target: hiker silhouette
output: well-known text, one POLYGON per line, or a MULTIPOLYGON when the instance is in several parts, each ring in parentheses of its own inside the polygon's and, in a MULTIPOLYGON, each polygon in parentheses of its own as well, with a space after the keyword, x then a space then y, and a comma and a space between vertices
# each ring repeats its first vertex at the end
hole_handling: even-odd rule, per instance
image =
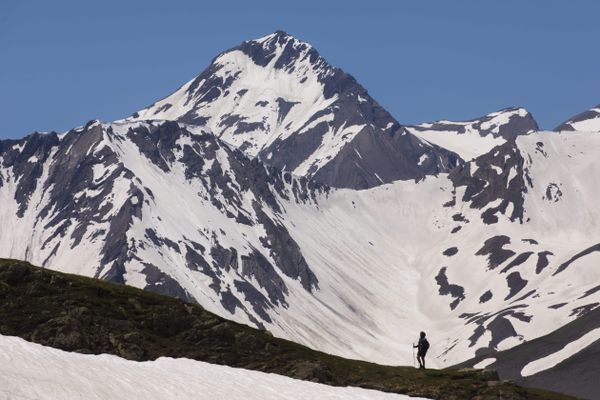
POLYGON ((413 348, 417 348, 418 350, 417 355, 417 359, 419 363, 419 369, 425 369, 425 357, 427 352, 429 348, 429 343, 426 338, 426 333, 424 332, 420 332, 420 337, 418 341, 417 345, 413 345, 413 348))

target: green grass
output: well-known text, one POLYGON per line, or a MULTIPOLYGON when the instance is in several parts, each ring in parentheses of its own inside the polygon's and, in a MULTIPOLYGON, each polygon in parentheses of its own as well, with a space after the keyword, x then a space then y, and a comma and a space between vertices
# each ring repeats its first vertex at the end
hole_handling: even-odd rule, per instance
POLYGON ((152 360, 162 356, 187 358, 284 375, 291 377, 339 386, 355 386, 438 399, 573 399, 569 396, 521 387, 508 382, 498 382, 495 372, 478 370, 420 370, 409 367, 394 367, 347 359, 316 351, 293 342, 273 337, 270 333, 232 322, 208 312, 200 306, 123 285, 41 269, 20 261, 0 259, 0 334, 18 336, 30 341, 70 351, 96 354, 107 353, 138 361, 152 360))

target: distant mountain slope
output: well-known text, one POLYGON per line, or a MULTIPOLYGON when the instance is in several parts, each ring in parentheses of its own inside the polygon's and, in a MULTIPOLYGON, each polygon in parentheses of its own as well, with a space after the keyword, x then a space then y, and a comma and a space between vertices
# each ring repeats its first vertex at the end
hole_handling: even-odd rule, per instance
POLYGON ((596 132, 600 132, 600 104, 573 117, 566 121, 561 124, 554 129, 556 131, 573 131, 596 132))
POLYGON ((448 121, 440 121, 405 127, 409 132, 427 141, 456 153, 463 159, 467 161, 488 152, 494 147, 518 136, 539 130, 538 126, 532 115, 526 110, 522 108, 508 108, 487 115, 480 118, 462 122, 448 121))
POLYGON ((592 181, 599 171, 594 159, 600 150, 600 141, 597 135, 580 133, 560 134, 542 132, 519 137, 458 168, 449 175, 454 187, 453 199, 445 206, 457 212, 452 218, 457 222, 453 232, 441 246, 447 249, 433 263, 439 265, 424 280, 435 279, 439 286, 439 293, 445 296, 455 316, 464 320, 471 333, 463 335, 469 340, 453 342, 453 351, 464 354, 470 348, 482 355, 500 349, 504 349, 553 331, 566 323, 584 315, 597 307, 600 293, 594 290, 600 278, 597 268, 599 244, 596 209, 592 204, 598 193, 592 181))
MULTIPOLYGON (((600 307, 547 335, 524 343, 508 350, 481 356, 460 364, 460 366, 478 366, 484 364, 489 368, 496 369, 502 379, 509 379, 524 385, 536 387, 543 387, 577 396, 582 398, 595 399, 599 397, 598 386, 598 376, 600 376, 600 364, 598 360, 600 356, 600 307)), ((600 289, 597 285, 596 292, 600 289)))
POLYGON ((316 192, 329 190, 271 169, 224 144, 201 128, 191 127, 175 122, 103 124, 92 120, 84 127, 72 130, 60 137, 56 134, 35 134, 19 141, 0 141, 0 196, 3 206, 0 212, 5 229, 0 230, 0 254, 35 261, 44 266, 70 265, 69 260, 81 260, 68 271, 136 286, 204 304, 216 312, 238 314, 241 320, 256 324, 271 320, 265 310, 276 305, 286 306, 290 284, 310 292, 318 288, 318 280, 307 265, 295 242, 281 223, 281 201, 313 202, 316 192))
MULTIPOLYGON (((15 388, 16 393, 30 392, 36 389, 44 395, 64 396, 66 391, 77 394, 82 383, 95 382, 119 374, 115 389, 126 379, 125 390, 131 390, 138 381, 140 374, 158 384, 167 372, 156 370, 161 366, 170 371, 181 371, 177 377, 180 387, 207 384, 207 377, 195 376, 193 372, 209 376, 225 369, 192 361, 196 360, 266 372, 338 386, 354 386, 437 399, 469 398, 494 399, 501 395, 513 399, 568 399, 567 396, 518 387, 510 383, 499 382, 495 373, 490 372, 449 370, 423 371, 410 367, 391 367, 345 359, 318 352, 289 341, 275 338, 267 332, 257 330, 225 320, 195 305, 129 287, 37 268, 22 262, 0 259, 0 335, 10 335, 15 335, 34 342, 66 350, 87 353, 82 355, 57 352, 7 337, 0 336, 1 358, 10 362, 0 364, 0 371, 8 367, 0 379, 15 378, 0 386, 0 392, 14 386, 23 377, 18 374, 27 365, 33 367, 25 372, 35 376, 28 377, 27 386, 15 388), (152 360, 162 357, 183 357, 189 360, 160 359, 155 363, 130 364, 124 360, 110 357, 95 357, 88 354, 108 353, 134 360, 152 360), (49 393, 41 388, 57 390, 49 393)), ((248 380, 256 386, 261 381, 272 385, 286 381, 286 387, 276 393, 281 396, 292 386, 305 387, 304 396, 317 388, 274 377, 270 379, 242 370, 230 370, 228 375, 248 380)), ((211 382, 224 393, 243 383, 234 379, 211 382)), ((337 395, 358 394, 359 390, 323 388, 321 394, 333 393, 337 395)), ((145 393, 149 386, 134 387, 140 393, 145 393)), ((370 397, 385 396, 380 392, 373 392, 370 397)), ((149 397, 158 395, 150 390, 149 397)))
POLYGON ((251 156, 258 156, 267 163, 299 175, 311 177, 330 186, 363 189, 398 180, 419 179, 424 176, 449 171, 460 161, 455 154, 419 139, 409 133, 360 86, 353 77, 327 63, 311 45, 300 41, 284 32, 279 31, 260 39, 248 41, 219 55, 205 71, 169 96, 134 114, 129 120, 150 120, 165 119, 204 125, 222 140, 239 148, 251 156))

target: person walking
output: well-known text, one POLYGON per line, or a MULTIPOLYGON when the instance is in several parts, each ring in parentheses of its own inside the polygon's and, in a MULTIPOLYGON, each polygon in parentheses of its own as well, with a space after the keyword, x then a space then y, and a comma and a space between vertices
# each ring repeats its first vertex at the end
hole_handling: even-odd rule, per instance
POLYGON ((418 349, 417 354, 417 359, 419 363, 419 369, 425 369, 425 357, 427 352, 429 348, 429 343, 426 337, 426 333, 424 332, 420 332, 420 337, 417 344, 412 347, 418 349))

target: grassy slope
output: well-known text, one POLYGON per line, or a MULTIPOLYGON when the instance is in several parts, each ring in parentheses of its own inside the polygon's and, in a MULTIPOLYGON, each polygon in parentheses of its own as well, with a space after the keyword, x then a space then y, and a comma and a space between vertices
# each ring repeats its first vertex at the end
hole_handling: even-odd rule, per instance
POLYGON ((510 383, 498 382, 496 374, 488 371, 434 370, 421 371, 410 367, 393 367, 346 359, 319 352, 289 341, 276 338, 268 333, 229 321, 208 312, 199 306, 186 303, 179 300, 108 282, 41 269, 24 262, 0 259, 0 334, 18 336, 30 341, 70 351, 85 353, 108 353, 138 361, 155 359, 161 356, 182 357, 226 365, 274 373, 339 386, 357 386, 438 399, 569 399, 570 397, 538 390, 523 388, 510 383))

